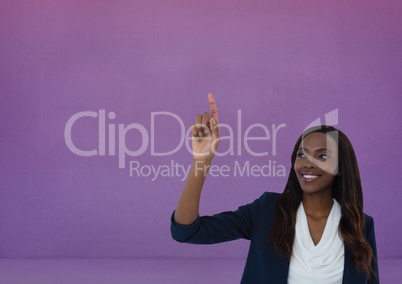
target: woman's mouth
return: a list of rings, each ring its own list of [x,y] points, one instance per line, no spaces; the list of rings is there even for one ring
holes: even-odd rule
[[[311,182],[315,180],[321,176],[319,175],[318,175],[310,173],[301,173],[301,174],[303,181],[307,182]]]

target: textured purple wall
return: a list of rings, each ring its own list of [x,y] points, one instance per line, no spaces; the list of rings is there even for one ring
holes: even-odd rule
[[[173,150],[182,141],[179,120],[188,129],[197,113],[208,110],[207,92],[214,92],[220,113],[220,120],[233,128],[234,139],[222,141],[220,151],[227,151],[233,141],[234,154],[216,158],[215,164],[230,169],[227,178],[222,174],[207,179],[203,193],[201,215],[234,209],[257,198],[264,190],[281,192],[287,178],[279,176],[234,176],[235,165],[271,165],[271,169],[283,166],[288,173],[291,149],[299,133],[311,122],[334,110],[338,111],[338,125],[351,139],[358,156],[365,194],[365,211],[375,218],[379,255],[383,257],[402,256],[401,228],[402,224],[400,179],[402,88],[402,5],[396,1],[273,1],[66,1],[2,1],[0,5],[0,70],[1,126],[0,257],[130,257],[201,256],[246,256],[247,242],[241,241],[207,247],[177,244],[170,238],[169,219],[183,186],[181,166],[188,167],[192,159],[184,144],[174,154],[163,156],[152,155],[151,142],[158,152]],[[239,145],[238,136],[244,137],[247,127],[257,122],[269,129],[270,140],[248,141],[253,152],[269,152],[262,157],[249,154],[243,142]],[[65,130],[69,118],[84,110],[97,117],[82,117],[72,125],[71,140],[81,150],[97,150],[97,155],[85,157],[74,154],[65,143]],[[123,149],[120,125],[134,127],[126,133],[127,148],[144,152],[135,157],[125,156],[124,168],[119,168],[119,148]],[[99,149],[99,118],[105,109],[105,137]],[[115,155],[109,153],[109,134],[114,125],[116,134],[113,138]],[[164,176],[146,176],[151,167],[165,169]],[[130,177],[130,162],[143,171]],[[273,139],[271,127],[286,124]],[[251,130],[249,136],[263,136],[262,127]],[[155,112],[168,112],[177,116],[160,115]],[[178,167],[172,174],[171,162]],[[221,135],[229,135],[227,128]]]

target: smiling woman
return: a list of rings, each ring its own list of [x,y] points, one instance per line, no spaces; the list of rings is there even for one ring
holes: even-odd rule
[[[272,238],[273,245],[277,251],[285,254],[290,259],[288,283],[300,283],[297,279],[311,279],[305,283],[315,283],[314,279],[320,279],[319,275],[311,275],[311,271],[321,273],[326,283],[341,283],[348,273],[348,269],[353,268],[355,272],[366,276],[360,279],[364,284],[365,278],[371,280],[370,284],[378,282],[378,271],[373,223],[373,219],[362,212],[363,201],[359,170],[353,148],[349,140],[344,133],[332,127],[323,125],[306,130],[300,137],[296,144],[292,154],[292,161],[293,169],[290,174],[285,190],[278,200]],[[357,281],[342,283],[362,283]]]
[[[305,193],[317,193],[318,191],[325,190],[331,195],[332,185],[338,171],[338,146],[335,138],[328,133],[316,132],[305,137],[302,141],[297,153],[297,157],[294,164],[294,169],[301,187]],[[336,133],[332,135],[337,136],[337,131],[332,131]]]
[[[363,213],[363,198],[359,171],[353,147],[345,134],[333,127],[324,125],[308,129],[298,138],[291,156],[292,167],[283,194],[267,192],[253,202],[240,207],[235,211],[224,212],[210,216],[199,217],[199,204],[202,187],[219,143],[219,124],[217,108],[213,96],[209,94],[210,114],[197,115],[192,144],[194,161],[176,209],[171,218],[171,232],[174,239],[180,242],[200,244],[211,244],[243,238],[251,241],[249,252],[241,283],[304,283],[308,284],[317,283],[379,283],[377,257],[373,218]],[[207,125],[208,131],[198,128],[197,125]]]

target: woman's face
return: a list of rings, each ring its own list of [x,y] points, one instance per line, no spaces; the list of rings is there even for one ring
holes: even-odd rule
[[[325,190],[332,190],[333,183],[338,172],[338,143],[330,134],[315,132],[317,133],[312,133],[304,137],[299,147],[294,164],[294,169],[303,192],[308,193],[314,193]]]

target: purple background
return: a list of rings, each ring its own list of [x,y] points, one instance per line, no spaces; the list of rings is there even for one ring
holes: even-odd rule
[[[215,164],[232,166],[236,160],[262,165],[270,160],[289,168],[291,150],[300,132],[312,121],[335,109],[339,112],[339,127],[349,136],[356,150],[364,186],[365,212],[375,217],[379,257],[400,257],[402,253],[401,229],[402,224],[400,180],[401,140],[402,5],[397,1],[100,1],[75,1],[1,1],[0,6],[0,70],[1,126],[0,257],[183,257],[246,256],[248,242],[240,241],[206,247],[177,244],[170,238],[169,219],[184,184],[179,177],[164,178],[130,177],[128,168],[119,169],[117,156],[78,157],[68,149],[64,140],[64,129],[69,117],[81,111],[112,111],[116,113],[115,124],[140,123],[151,133],[151,112],[168,111],[177,114],[189,128],[196,114],[208,110],[207,92],[214,92],[217,101],[221,122],[232,125],[237,136],[237,109],[242,111],[242,136],[246,127],[256,122],[267,125],[286,123],[286,127],[278,131],[276,156],[254,157],[243,151],[242,155],[218,157]],[[230,177],[209,177],[205,184],[200,214],[208,214],[234,209],[257,198],[264,191],[282,191],[286,181],[283,177],[234,177],[232,173]],[[88,150],[96,148],[98,141],[97,119],[85,118],[76,123],[73,129],[73,140],[79,148]],[[158,120],[155,127],[155,143],[158,150],[174,149],[180,134],[178,123],[170,118]],[[144,165],[165,165],[172,161],[188,166],[192,159],[185,146],[172,156],[151,156],[149,145],[147,151],[138,157],[127,157],[127,161],[135,160]],[[128,148],[137,149],[141,143],[139,133],[132,130],[127,136]],[[271,151],[271,141],[254,141],[253,150]],[[223,142],[220,149],[226,150],[229,143]]]

